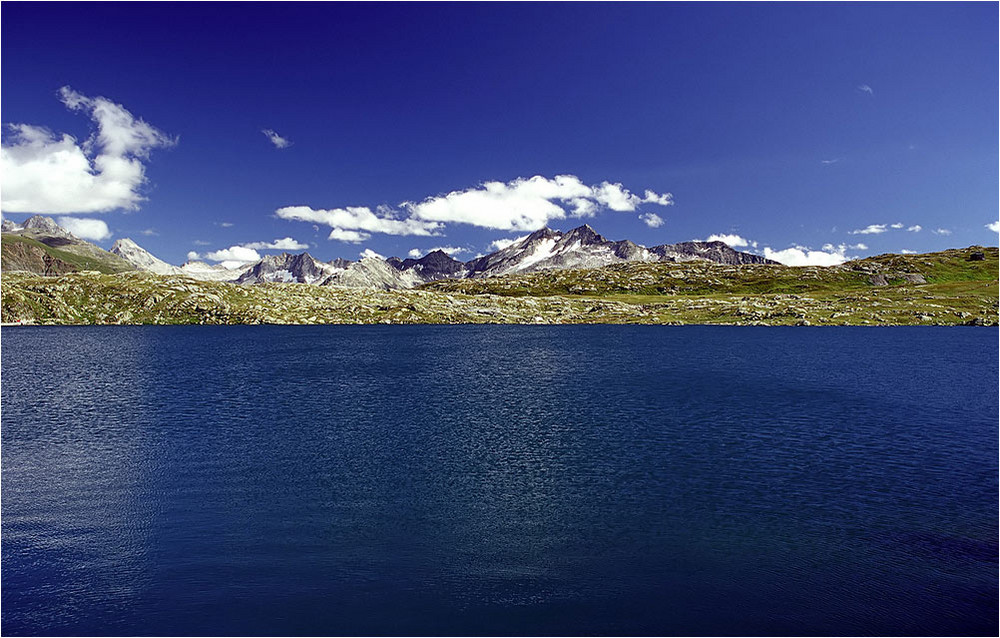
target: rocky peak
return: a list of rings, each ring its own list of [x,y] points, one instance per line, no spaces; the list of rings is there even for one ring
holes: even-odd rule
[[[460,270],[463,263],[453,258],[446,253],[440,250],[436,250],[413,262],[425,268],[431,268],[437,270]],[[404,263],[409,260],[404,260]]]
[[[526,237],[525,242],[535,242],[544,240],[558,238],[563,234],[558,231],[553,230],[547,227],[544,227],[533,232]]]
[[[146,252],[139,245],[129,238],[123,238],[115,241],[112,245],[110,252],[120,254],[123,252],[139,250]]]
[[[451,277],[459,277],[464,276],[466,269],[465,264],[451,257],[446,253],[440,250],[435,250],[418,259],[408,259],[400,261],[396,258],[392,258],[386,262],[401,271],[412,270],[420,274],[424,279],[433,280]]]
[[[50,234],[62,236],[73,236],[50,218],[40,215],[35,215],[27,219],[23,224],[23,229],[45,232]]]
[[[351,263],[347,268],[333,273],[320,283],[320,285],[359,288],[380,289],[385,290],[403,288],[411,288],[423,282],[424,278],[413,269],[400,270],[386,260],[373,255],[365,255],[359,261]]]
[[[109,252],[122,258],[140,270],[161,274],[183,274],[182,270],[159,259],[140,246],[129,238],[123,238],[115,241]]]
[[[586,223],[569,231],[561,238],[565,242],[578,241],[583,245],[592,245],[606,243],[608,240],[598,233]]]
[[[0,222],[0,226],[2,226],[2,232],[16,232],[22,229],[22,226],[13,222],[10,220],[5,219]]]
[[[649,251],[665,261],[676,261],[705,260],[728,265],[778,263],[758,255],[738,251],[721,241],[704,242],[690,241],[651,247]]]
[[[307,252],[296,254],[284,252],[277,255],[266,255],[258,262],[250,267],[237,279],[237,283],[248,284],[271,282],[317,283],[324,279],[336,268],[332,265],[320,262],[314,258]]]
[[[349,260],[341,258],[337,258],[326,263],[336,269],[345,269],[349,267],[353,262]]]

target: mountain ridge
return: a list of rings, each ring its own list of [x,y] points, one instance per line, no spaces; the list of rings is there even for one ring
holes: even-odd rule
[[[46,216],[34,215],[21,224],[15,224],[5,219],[3,225],[3,239],[0,243],[0,266],[4,270],[44,273],[50,270],[56,273],[84,270],[112,273],[136,270],[136,266],[119,256],[77,237]]]
[[[358,261],[339,259],[325,262],[312,257],[308,252],[267,255],[258,261],[234,269],[192,261],[178,267],[161,260],[129,238],[118,239],[108,252],[77,238],[45,216],[33,216],[20,225],[4,220],[5,234],[37,236],[48,245],[88,246],[91,253],[114,259],[119,270],[137,269],[158,274],[182,275],[205,281],[228,281],[245,284],[283,283],[388,289],[414,287],[425,283],[449,279],[481,279],[510,274],[571,269],[586,269],[626,263],[702,261],[730,265],[778,263],[757,255],[738,251],[722,242],[683,242],[646,247],[629,240],[609,240],[587,224],[565,231],[543,227],[492,253],[461,262],[438,248],[419,258],[364,258]],[[11,255],[10,263],[41,274],[66,272],[76,269],[72,264],[44,263],[37,255],[15,259]],[[368,259],[380,260],[386,268]]]

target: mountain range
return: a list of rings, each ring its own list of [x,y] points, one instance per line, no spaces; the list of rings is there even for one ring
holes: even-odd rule
[[[462,263],[438,249],[418,259],[364,257],[358,261],[339,259],[328,262],[317,260],[308,253],[269,255],[257,262],[231,269],[198,261],[190,261],[180,266],[174,266],[156,257],[128,238],[117,240],[108,251],[74,236],[46,216],[33,216],[20,225],[3,220],[2,269],[51,275],[80,270],[111,272],[138,270],[164,275],[183,275],[203,281],[227,281],[241,284],[288,283],[375,289],[411,288],[423,283],[445,279],[475,279],[502,275],[552,270],[594,268],[613,264],[635,262],[678,262],[701,261],[732,265],[776,263],[757,255],[737,251],[722,242],[685,242],[645,247],[627,240],[610,241],[586,224],[565,232],[543,227],[497,251]]]

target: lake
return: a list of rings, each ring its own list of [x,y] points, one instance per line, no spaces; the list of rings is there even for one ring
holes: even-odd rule
[[[996,635],[998,631],[998,331],[978,328],[789,328],[608,326],[228,326],[7,328],[2,335],[2,631],[4,635],[808,635],[813,634]]]

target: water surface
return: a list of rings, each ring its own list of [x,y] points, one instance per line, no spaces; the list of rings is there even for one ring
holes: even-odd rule
[[[10,328],[3,331],[2,402],[2,630],[5,635],[668,634],[934,634],[998,634],[998,355],[996,330],[951,328],[518,327],[380,327],[148,327]]]

